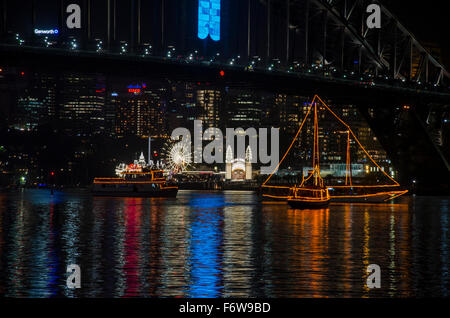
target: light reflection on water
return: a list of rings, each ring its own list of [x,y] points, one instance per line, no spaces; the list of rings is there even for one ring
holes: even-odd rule
[[[52,197],[48,191],[28,190],[0,195],[0,293],[12,297],[308,297],[379,297],[448,296],[449,282],[449,239],[448,228],[449,198],[405,197],[397,204],[332,204],[329,209],[312,211],[292,210],[285,205],[261,204],[252,192],[236,192],[214,193],[181,191],[177,199],[114,198],[94,198],[88,193],[56,193]],[[66,267],[71,264],[79,264],[82,271],[82,288],[74,291],[66,288]],[[370,290],[365,286],[368,264],[379,264],[382,270],[382,289]]]

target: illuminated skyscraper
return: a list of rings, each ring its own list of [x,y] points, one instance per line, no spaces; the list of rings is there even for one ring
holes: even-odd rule
[[[226,97],[228,122],[228,127],[238,128],[239,127],[243,128],[254,127],[261,127],[263,112],[261,105],[261,95],[253,92],[234,89],[230,89]]]
[[[167,89],[154,87],[150,88],[143,84],[130,89],[129,87],[128,92],[124,93],[120,96],[115,96],[116,109],[115,128],[115,132],[117,136],[121,137],[129,135],[133,135],[146,138],[151,137],[155,138],[162,137],[167,137],[166,116],[166,108],[165,101],[163,97]]]
[[[197,106],[201,109],[200,112],[199,120],[202,120],[204,129],[214,127],[219,127],[220,121],[220,116],[219,112],[221,104],[222,96],[220,90],[197,90]]]
[[[39,99],[42,102],[46,116],[48,116],[47,120],[52,118],[56,115],[57,101],[56,102],[57,94],[57,83],[58,79],[55,75],[49,74],[45,74],[36,73],[34,75],[33,92]]]
[[[36,73],[31,75],[27,84],[27,88],[18,96],[14,119],[14,127],[23,130],[32,130],[37,128],[37,127],[51,122],[54,118],[56,110],[56,77],[51,75]]]
[[[43,103],[36,97],[27,96],[25,97],[18,97],[17,108],[15,118],[14,128],[21,130],[29,131],[33,130],[38,127],[41,122],[47,117]]]
[[[65,122],[64,126],[67,132],[80,135],[88,135],[102,133],[105,127],[105,118],[104,114],[105,98],[105,90],[104,79],[96,75],[90,75],[70,74],[63,77],[62,86],[59,102],[59,119]]]
[[[169,125],[171,129],[178,127],[185,127],[191,129],[193,128],[193,123],[197,118],[199,110],[196,106],[196,96],[195,91],[194,84],[186,82],[180,82],[169,85],[168,90],[168,115]]]

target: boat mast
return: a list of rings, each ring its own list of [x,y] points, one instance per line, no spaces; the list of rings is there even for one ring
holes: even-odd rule
[[[347,130],[347,146],[346,171],[346,178],[345,185],[351,184],[349,185],[352,186],[352,170],[351,165],[350,146],[350,132],[351,131]]]
[[[315,185],[318,186],[318,182],[320,179],[319,155],[319,129],[318,124],[317,107],[317,103],[315,103],[314,106],[315,117],[314,120],[314,141],[313,162],[313,171],[314,175]]]

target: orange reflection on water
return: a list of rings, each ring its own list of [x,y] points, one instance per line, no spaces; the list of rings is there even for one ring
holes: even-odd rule
[[[327,210],[295,210],[277,205],[263,205],[262,210],[270,225],[270,229],[282,229],[283,233],[269,233],[265,234],[277,236],[279,240],[270,246],[271,250],[283,251],[283,255],[273,266],[284,269],[282,273],[275,273],[271,284],[279,285],[286,290],[290,290],[289,297],[329,297],[331,289],[334,297],[385,297],[391,295],[410,295],[406,291],[411,290],[411,248],[411,215],[407,204],[332,204]],[[369,289],[366,284],[368,275],[367,268],[371,264],[378,264],[382,269],[382,288],[378,290]],[[402,277],[401,283],[397,277]]]
[[[370,238],[370,228],[369,217],[369,213],[366,208],[364,212],[364,225],[363,232],[364,230],[363,243],[363,270],[367,268],[369,266],[370,254],[370,248],[369,244]],[[367,285],[368,284],[364,284],[364,289],[365,293],[364,293],[363,297],[367,297],[370,290]],[[365,274],[362,279],[363,282],[365,277],[366,279],[366,275]]]
[[[411,245],[410,212],[407,204],[363,204],[354,206],[362,209],[363,215],[363,234],[362,247],[363,253],[362,257],[361,280],[364,284],[363,297],[384,296],[390,296],[399,295],[399,290],[410,290],[412,261],[410,253]],[[376,264],[381,266],[381,290],[369,289],[365,283],[369,274],[365,271],[370,264]],[[380,237],[385,237],[381,241]],[[401,280],[396,279],[401,276]],[[375,254],[373,250],[377,251]],[[380,253],[381,250],[385,251]]]
[[[352,249],[352,210],[350,205],[346,205],[344,210],[343,229],[344,233],[343,248],[344,253],[343,258],[343,265],[344,277],[342,287],[345,290],[349,290],[352,288],[351,279],[351,274],[352,274],[350,265],[352,260],[351,261]]]
[[[289,268],[293,268],[297,267],[304,268],[304,274],[300,274],[298,283],[301,290],[305,290],[311,297],[326,297],[322,288],[329,279],[327,274],[328,242],[328,233],[329,209],[315,210],[294,210],[290,209],[286,212],[289,223],[293,225],[292,234],[297,237],[299,253],[295,253],[290,260]]]

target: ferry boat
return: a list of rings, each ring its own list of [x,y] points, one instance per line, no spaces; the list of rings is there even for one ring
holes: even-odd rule
[[[178,191],[178,187],[169,183],[164,176],[163,170],[159,168],[159,164],[155,167],[151,164],[146,164],[143,154],[141,153],[140,159],[129,165],[121,164],[116,169],[117,178],[95,178],[93,182],[92,191],[95,196],[109,196],[132,197],[176,197]]]

